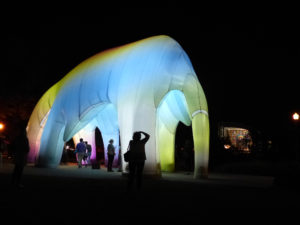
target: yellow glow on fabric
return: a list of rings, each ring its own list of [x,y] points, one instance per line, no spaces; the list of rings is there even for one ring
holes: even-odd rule
[[[157,118],[158,142],[158,147],[160,150],[160,162],[162,171],[174,171],[175,165],[175,158],[174,154],[175,142],[175,134],[177,126],[179,121],[183,122],[185,125],[189,126],[191,123],[190,117],[188,111],[188,109],[184,95],[181,91],[173,90],[168,93],[162,100],[157,110],[158,114]]]
[[[208,168],[208,143],[209,139],[208,112],[205,95],[187,55],[178,43],[173,39],[164,35],[152,37],[102,52],[82,62],[57,83],[50,88],[41,98],[35,108],[28,123],[28,136],[30,144],[29,161],[34,162],[38,165],[46,167],[55,167],[59,164],[64,143],[71,138],[83,137],[94,145],[94,132],[97,127],[101,130],[105,148],[107,147],[109,139],[113,138],[118,149],[120,136],[122,153],[126,151],[133,132],[141,130],[151,134],[150,138],[146,145],[146,153],[147,157],[144,173],[159,175],[160,171],[174,171],[174,148],[176,127],[179,121],[193,126],[194,146],[196,146],[195,161],[197,165],[195,169],[196,177]],[[123,171],[126,167],[125,161],[123,162]]]
[[[208,117],[207,115],[203,113],[198,113],[200,114],[195,115],[192,120],[192,127],[193,133],[194,145],[195,157],[195,164],[194,177],[197,178],[206,178],[208,175],[209,150],[209,122]]]

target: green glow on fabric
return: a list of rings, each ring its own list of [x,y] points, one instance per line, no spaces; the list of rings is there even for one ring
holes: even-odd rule
[[[52,86],[40,99],[31,116],[28,125],[28,136],[30,144],[29,161],[33,162],[40,166],[49,167],[55,167],[59,164],[64,143],[73,137],[76,143],[80,136],[89,141],[95,150],[94,130],[98,127],[101,131],[105,148],[110,138],[114,139],[118,155],[119,138],[120,134],[122,152],[126,151],[133,132],[141,130],[151,134],[150,138],[146,145],[146,152],[147,158],[144,173],[159,175],[161,171],[174,171],[174,148],[176,127],[180,121],[187,125],[192,125],[195,150],[195,178],[207,176],[209,144],[209,125],[207,104],[205,95],[189,58],[180,45],[173,39],[164,35],[152,37],[102,52],[86,60],[78,65],[57,83]],[[123,171],[127,165],[123,160]],[[94,151],[91,158],[95,157]]]

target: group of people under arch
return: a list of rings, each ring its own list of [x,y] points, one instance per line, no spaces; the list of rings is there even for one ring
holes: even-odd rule
[[[83,138],[80,138],[80,141],[76,146],[75,152],[78,164],[78,168],[81,168],[82,166],[82,162],[84,161],[85,166],[91,165],[91,158],[92,148],[91,146],[87,141],[83,141]]]
[[[136,186],[137,190],[141,190],[143,173],[146,157],[145,146],[151,136],[145,132],[141,131],[138,131],[133,133],[132,139],[129,143],[127,151],[131,152],[129,161],[128,162],[128,191],[132,191],[134,181],[136,182]],[[19,136],[24,138],[17,141],[17,143],[22,143],[22,146],[17,146],[18,152],[26,152],[18,155],[22,155],[21,160],[16,160],[16,162],[20,161],[20,163],[16,163],[15,171],[13,172],[12,183],[16,184],[21,187],[21,183],[20,183],[22,171],[25,164],[25,159],[29,150],[28,140],[25,134]],[[92,163],[91,160],[92,146],[88,142],[83,140],[83,138],[80,138],[80,142],[76,146],[75,150],[77,161],[78,168],[82,168],[83,164],[82,165],[82,161],[86,167]],[[116,153],[115,151],[114,140],[111,138],[107,147],[107,159],[108,157],[107,171],[109,172],[113,171],[112,166]],[[186,150],[193,151],[192,143],[190,141],[186,141],[184,148]],[[121,155],[119,150],[119,159],[121,162]],[[142,139],[142,133],[144,137]],[[27,142],[24,144],[25,140]],[[119,168],[121,168],[121,164]],[[25,129],[22,130],[25,131]],[[66,144],[65,147],[66,150]]]
[[[129,144],[127,151],[130,151],[130,158],[128,162],[129,173],[128,176],[128,191],[132,191],[134,181],[136,180],[136,186],[138,190],[141,189],[142,183],[142,176],[146,158],[145,145],[151,136],[145,132],[141,131],[136,131],[138,132],[134,132],[132,139]],[[80,142],[76,145],[75,152],[77,156],[78,168],[82,168],[82,161],[86,160],[90,163],[90,159],[92,148],[91,150],[91,145],[87,142],[80,138]],[[115,151],[114,140],[111,138],[107,147],[107,156],[108,160],[107,169],[108,172],[112,172],[112,165],[116,154]],[[119,153],[119,160],[121,159],[121,155]],[[142,139],[142,133],[145,136]]]

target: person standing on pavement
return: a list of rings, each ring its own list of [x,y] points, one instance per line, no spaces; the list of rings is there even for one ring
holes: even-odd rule
[[[140,131],[133,133],[133,138],[129,143],[128,151],[130,151],[129,170],[129,174],[128,185],[127,187],[128,191],[131,191],[134,180],[136,180],[136,184],[137,190],[140,190],[142,185],[142,176],[145,162],[146,158],[145,147],[146,142],[150,139],[150,135],[144,132]],[[141,140],[141,135],[142,133],[145,137]]]
[[[86,153],[87,157],[86,162],[86,166],[89,165],[91,165],[91,162],[90,157],[91,159],[92,146],[86,141],[85,140],[86,148]]]
[[[109,172],[113,172],[112,168],[113,160],[114,162],[115,152],[115,148],[113,144],[114,140],[112,138],[109,142],[107,149],[108,162],[107,171]]]
[[[11,183],[18,188],[22,188],[24,187],[21,183],[22,174],[25,166],[27,163],[27,157],[30,149],[29,146],[29,142],[27,136],[26,127],[26,123],[22,122],[19,127],[20,129],[13,143],[14,155],[14,160],[15,166],[12,175],[12,179]]]
[[[6,150],[6,144],[4,138],[5,137],[0,136],[0,168],[2,168],[3,162],[3,155]]]
[[[76,145],[75,153],[77,154],[78,168],[81,168],[82,166],[82,161],[86,153],[86,146],[84,142],[83,143],[83,138],[80,138],[80,142]]]

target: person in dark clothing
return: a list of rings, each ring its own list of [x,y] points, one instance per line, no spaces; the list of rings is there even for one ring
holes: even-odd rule
[[[87,166],[87,165],[91,165],[91,160],[92,146],[86,141],[85,140],[86,148],[87,159],[86,162],[86,168]]]
[[[4,138],[5,137],[0,136],[0,168],[2,168],[3,160],[3,154],[5,153],[6,149],[6,142]]]
[[[13,144],[14,148],[14,160],[15,166],[12,175],[12,184],[16,186],[18,188],[22,188],[24,187],[21,183],[22,174],[25,166],[27,163],[27,156],[29,152],[30,149],[26,131],[26,125],[22,124],[20,128],[20,132],[19,133],[16,137]]]
[[[86,146],[83,140],[83,138],[80,138],[80,142],[76,145],[75,153],[77,154],[78,168],[81,168],[82,166],[82,161],[86,153]]]
[[[114,142],[112,138],[109,142],[107,149],[108,162],[107,171],[109,172],[113,172],[112,167],[115,155],[115,148],[113,144],[113,143]]]
[[[142,185],[142,176],[145,162],[146,158],[145,147],[146,142],[150,139],[150,135],[144,132],[140,131],[139,132],[135,132],[133,135],[133,139],[129,142],[128,152],[129,150],[131,152],[130,156],[129,165],[129,170],[128,187],[127,187],[129,192],[130,190],[131,192],[134,181],[135,179],[136,181],[136,186],[138,190],[140,190]],[[141,135],[142,133],[145,137],[141,140]]]

